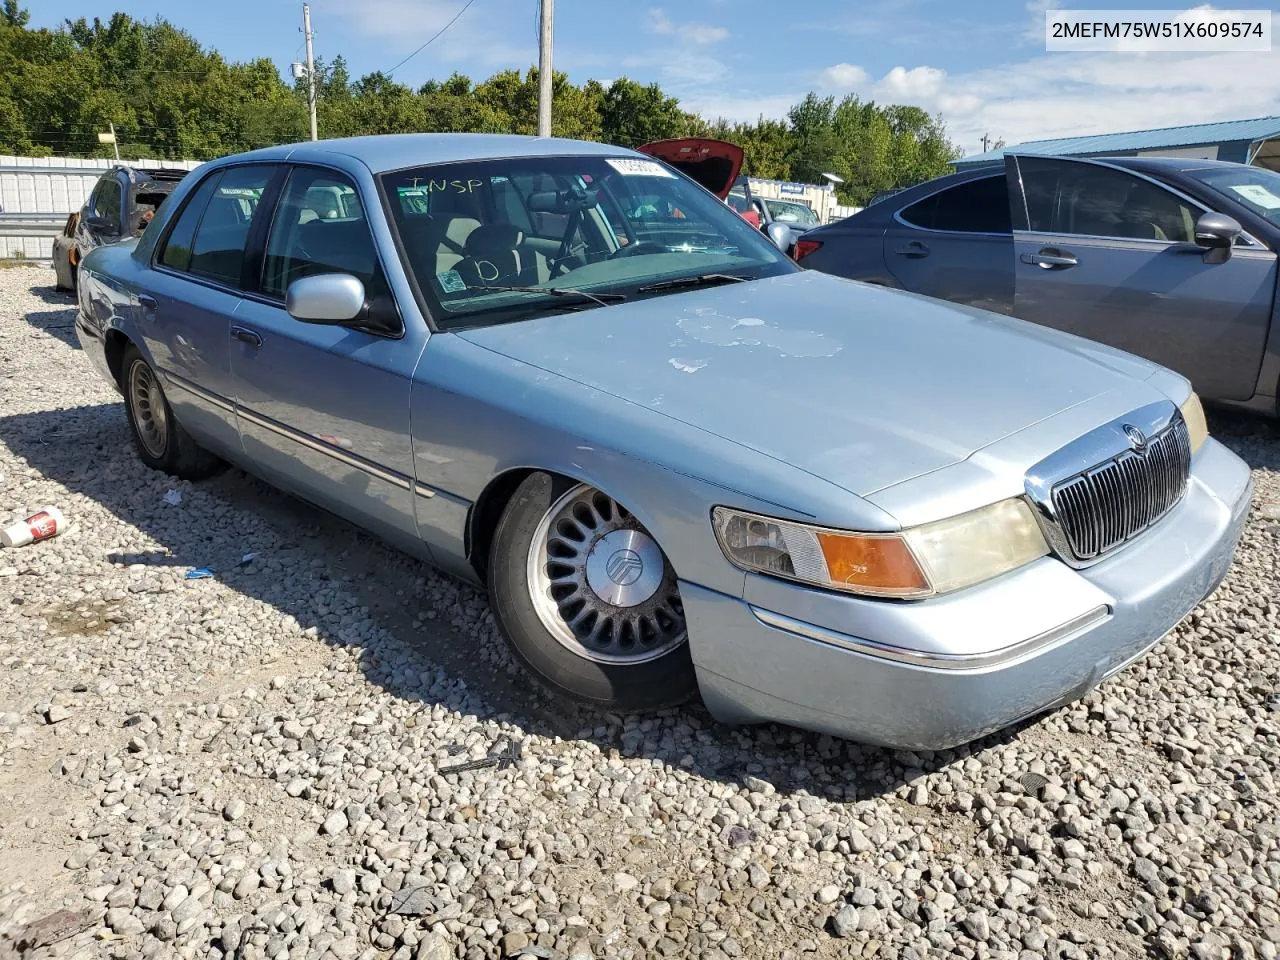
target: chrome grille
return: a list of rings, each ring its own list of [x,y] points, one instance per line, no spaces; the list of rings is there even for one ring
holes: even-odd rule
[[[1189,477],[1191,455],[1187,428],[1181,417],[1175,417],[1163,431],[1148,439],[1144,450],[1128,449],[1076,475],[1053,484],[1050,490],[1053,522],[1061,533],[1060,546],[1065,546],[1076,561],[1087,563],[1135,537],[1165,515],[1181,499]]]

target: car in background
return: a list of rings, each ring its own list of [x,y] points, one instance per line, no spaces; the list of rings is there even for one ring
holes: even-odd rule
[[[214,161],[181,186],[140,240],[97,248],[82,262],[76,330],[89,361],[121,392],[136,451],[146,466],[196,480],[227,459],[491,592],[493,617],[520,662],[551,690],[611,710],[657,709],[700,694],[716,718],[731,722],[779,721],[891,746],[936,749],[966,741],[1078,697],[1152,647],[1225,576],[1251,501],[1250,468],[1208,434],[1200,403],[1184,378],[1131,355],[1003,317],[805,271],[699,184],[650,156],[603,144],[513,136],[436,134],[371,137],[282,146]]]
[[[1224,162],[1175,158],[1086,159],[1023,155],[928,182],[894,195],[840,222],[810,232],[797,244],[796,257],[805,267],[849,278],[911,291],[1032,321],[1144,356],[1187,376],[1206,400],[1239,405],[1271,415],[1280,414],[1280,314],[1277,310],[1277,253],[1280,249],[1280,175],[1267,169]]]
[[[771,212],[763,198],[753,196],[748,178],[739,174],[745,157],[742,148],[729,142],[706,138],[677,138],[644,144],[636,149],[640,152],[659,159],[693,179],[724,201],[745,220],[770,236],[771,240],[789,255],[793,254],[795,242],[807,228],[802,222],[802,216],[792,211],[785,211],[793,220],[780,219]],[[785,228],[772,227],[776,223]]]
[[[55,290],[74,291],[76,282],[76,267],[78,260],[75,243],[75,234],[80,214],[75,212],[68,215],[63,231],[53,240],[52,257],[55,274]]]
[[[735,210],[763,231],[768,232],[772,223],[786,227],[784,246],[789,255],[794,256],[796,242],[808,231],[819,225],[818,217],[808,205],[797,201],[788,201],[754,195],[748,177],[740,176],[729,194],[728,201]]]
[[[821,225],[816,213],[808,204],[798,201],[793,201],[769,198],[759,198],[766,208],[772,221],[786,224],[798,233],[812,229]]]
[[[88,252],[99,246],[140,236],[164,200],[188,174],[185,169],[144,169],[118,164],[110,168],[101,176],[81,211],[70,215],[62,235],[55,239],[53,254],[57,289],[75,289],[79,263]]]

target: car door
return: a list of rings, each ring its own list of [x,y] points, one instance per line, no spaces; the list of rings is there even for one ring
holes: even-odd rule
[[[124,209],[124,191],[121,180],[122,175],[115,171],[99,180],[85,208],[86,215],[81,218],[77,228],[77,237],[80,258],[99,245],[116,242],[122,238]]]
[[[1195,244],[1195,222],[1206,209],[1196,201],[1142,175],[1096,161],[1012,155],[1006,162],[1014,229],[1015,315],[1105,343],[1154,360],[1185,375],[1206,398],[1244,400],[1253,396],[1264,351],[1276,285],[1276,255],[1249,237],[1239,240],[1224,263]]]
[[[1012,239],[1005,177],[994,174],[947,187],[898,210],[891,220],[883,238],[883,253],[886,269],[906,290],[1002,313],[1013,311],[1014,282],[1009,262]]]
[[[265,242],[257,291],[240,306],[231,324],[231,363],[243,446],[255,469],[268,480],[421,554],[414,517],[414,474],[409,422],[411,375],[426,339],[426,330],[407,329],[400,323],[371,227],[370,211],[381,218],[381,207],[371,192],[362,198],[354,180],[338,170],[302,165],[290,168],[272,220],[259,245]],[[305,323],[291,317],[284,308],[289,284],[299,278],[329,273],[351,273],[363,283],[370,300],[387,304],[396,321],[375,329],[344,325]]]
[[[139,327],[152,362],[165,384],[167,396],[180,422],[208,448],[231,459],[240,459],[241,447],[234,411],[234,394],[229,351],[231,320],[241,302],[246,245],[256,216],[264,215],[256,203],[270,185],[276,170],[267,164],[224,167],[209,174],[190,192],[158,243],[148,278],[148,289],[139,293]]]

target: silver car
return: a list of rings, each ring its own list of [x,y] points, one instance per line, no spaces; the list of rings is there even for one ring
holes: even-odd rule
[[[700,694],[715,717],[732,722],[780,721],[885,745],[936,748],[966,741],[1078,696],[1150,648],[1222,580],[1250,503],[1249,469],[1208,435],[1198,399],[1182,377],[1120,351],[994,314],[803,271],[695,180],[646,155],[598,144],[501,136],[412,134],[279,147],[213,162],[183,183],[140,242],[94,250],[80,270],[78,335],[103,376],[120,387],[140,458],[154,468],[197,479],[229,460],[490,591],[495,619],[530,673],[557,692],[611,709],[651,709]]]

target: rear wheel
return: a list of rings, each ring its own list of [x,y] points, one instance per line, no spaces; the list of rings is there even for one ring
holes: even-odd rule
[[[221,468],[222,462],[197,444],[173,415],[155,371],[131,343],[125,349],[122,361],[122,388],[125,396],[127,416],[139,456],[147,466],[185,479],[196,480],[210,476]]]
[[[622,710],[647,710],[681,703],[695,694],[696,682],[688,647],[686,623],[675,573],[656,540],[623,506],[595,488],[539,473],[529,477],[515,492],[495,534],[489,566],[489,583],[495,614],[514,652],[537,677],[554,690],[595,705]]]

